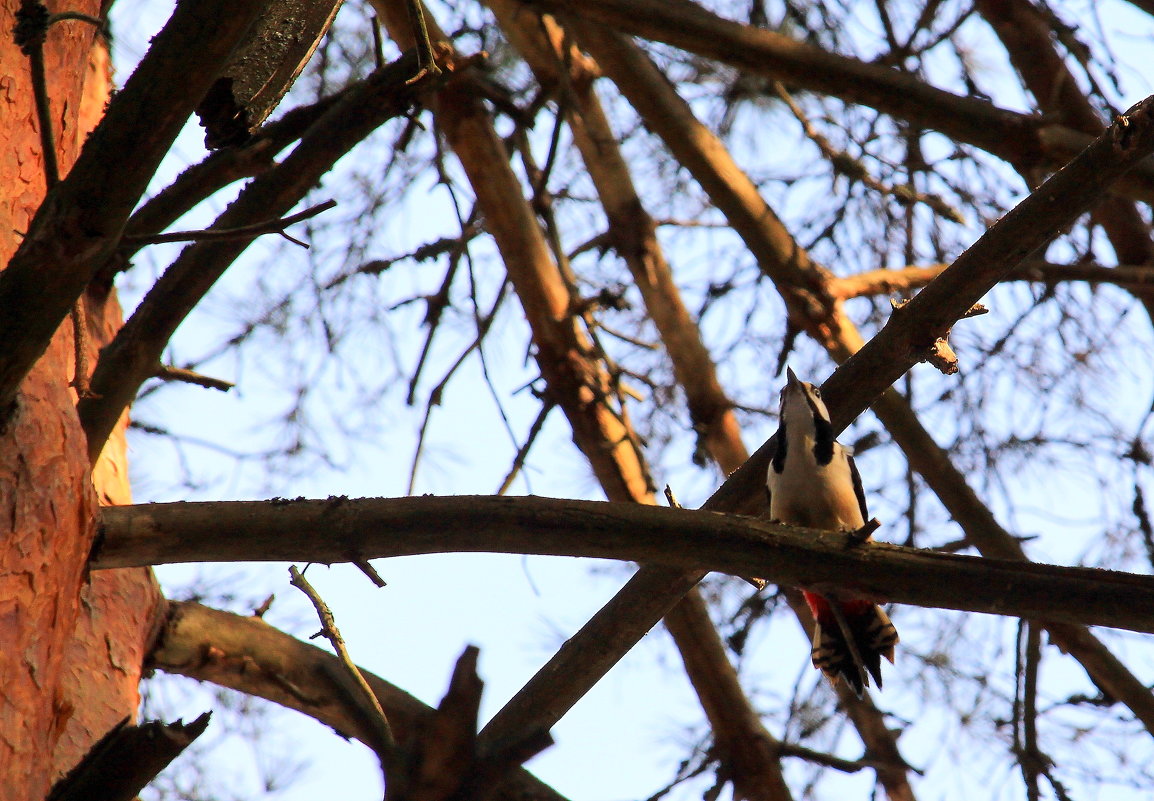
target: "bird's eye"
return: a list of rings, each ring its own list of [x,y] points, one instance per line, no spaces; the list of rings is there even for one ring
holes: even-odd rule
[[[820,389],[815,387],[813,390],[815,397],[820,398],[821,398],[821,393]]]

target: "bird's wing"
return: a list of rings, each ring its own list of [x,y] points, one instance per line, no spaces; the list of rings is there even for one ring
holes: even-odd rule
[[[855,461],[852,453],[847,453],[847,458],[855,494],[857,498],[863,521],[869,521],[869,517],[864,489],[859,471],[856,467]]]

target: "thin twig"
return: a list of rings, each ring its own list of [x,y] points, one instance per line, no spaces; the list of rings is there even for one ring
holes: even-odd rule
[[[525,441],[518,450],[512,465],[495,495],[502,496],[508,491],[516,477],[523,468],[529,452],[541,430],[548,414],[556,404],[546,398],[536,418],[530,428]]]
[[[368,559],[358,557],[353,559],[352,562],[358,569],[362,571],[377,588],[384,588],[388,584],[379,574]]]
[[[75,301],[70,316],[73,331],[74,343],[74,377],[70,385],[74,388],[78,398],[90,398],[94,397],[90,387],[90,377],[91,373],[89,355],[89,344],[88,325],[84,297],[82,296]]]
[[[417,472],[421,456],[423,452],[427,430],[430,422],[433,407],[440,405],[449,381],[471,353],[479,347],[506,296],[507,283],[502,288],[488,314],[483,319],[475,339],[458,357],[445,373],[440,381],[429,394],[424,416],[418,435],[418,441],[411,465],[407,493],[412,495],[415,485]]]
[[[234,383],[225,380],[203,375],[192,370],[168,365],[161,365],[154,376],[162,379],[187,383],[226,392],[235,387]]]
[[[872,518],[857,529],[849,532],[849,537],[851,542],[858,544],[866,542],[881,525],[880,521],[876,518]]]
[[[1024,635],[1021,647],[1024,651],[1024,665],[1021,676],[1021,747],[1017,755],[1029,801],[1038,801],[1040,797],[1039,777],[1047,773],[1048,760],[1038,747],[1037,732],[1037,691],[1038,669],[1041,656],[1041,637],[1039,627],[1027,620],[1023,620]]]
[[[467,254],[467,240],[464,236],[465,231],[476,222],[478,210],[475,206],[468,221],[461,224],[462,236],[456,239],[449,253],[449,263],[440,286],[436,292],[424,298],[426,305],[424,324],[428,328],[421,352],[409,383],[406,404],[410,406],[414,404],[417,387],[431,351],[432,344],[445,310],[450,304],[450,293],[452,285],[461,263],[461,257]]]
[[[413,26],[417,52],[418,68],[416,73],[407,83],[415,83],[427,75],[436,77],[441,71],[434,59],[433,50],[422,8],[422,0],[405,0],[409,16]]]
[[[868,760],[853,760],[841,758],[827,753],[821,752],[795,744],[779,743],[777,747],[779,755],[799,758],[815,764],[831,768],[846,773],[854,773],[866,768],[878,768],[878,763]]]
[[[835,171],[851,179],[860,181],[871,189],[891,198],[905,206],[921,202],[939,215],[963,226],[967,221],[958,211],[936,195],[914,191],[906,186],[889,186],[873,177],[862,163],[846,152],[838,149],[815,128],[781,82],[776,80],[773,85],[776,92],[800,123],[806,136],[818,147]]]
[[[279,233],[290,241],[307,249],[309,245],[289,236],[284,229],[298,222],[308,219],[335,207],[337,202],[331,199],[296,214],[285,217],[233,228],[175,232],[145,236],[126,235],[122,241],[136,246],[189,241],[218,241],[250,238],[269,233]]]
[[[317,636],[323,636],[329,640],[349,675],[360,690],[363,697],[359,700],[372,712],[369,723],[378,741],[378,753],[383,764],[390,760],[389,753],[395,751],[395,740],[390,726],[378,699],[352,659],[336,626],[334,616],[323,600],[294,564],[289,569],[291,584],[299,589],[309,598],[317,612],[322,628]]]

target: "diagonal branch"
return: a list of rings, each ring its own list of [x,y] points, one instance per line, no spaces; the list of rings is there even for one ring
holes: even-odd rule
[[[274,122],[264,125],[243,145],[216,151],[205,157],[202,161],[187,168],[171,183],[140,206],[126,222],[125,235],[109,271],[115,271],[143,245],[143,240],[164,230],[206,198],[233,182],[257,175],[275,166],[275,156],[303,135],[327,111],[356,88],[354,84],[309,105],[291,109]]]
[[[588,59],[566,40],[566,34],[551,18],[541,17],[520,7],[514,0],[488,0],[512,44],[525,56],[542,87],[559,87],[567,121],[609,221],[610,241],[629,269],[663,341],[678,384],[685,390],[690,416],[699,437],[699,449],[713,456],[724,470],[735,469],[747,456],[730,400],[724,393],[708,350],[677,289],[670,268],[656,237],[656,225],[642,204],[591,81],[597,75]],[[791,797],[781,772],[777,739],[766,729],[743,690],[700,594],[694,588],[664,616],[665,625],[673,638],[712,728],[720,775],[732,781],[735,796],[756,801],[774,801]],[[503,709],[490,732],[508,731],[514,717]],[[585,680],[596,680],[600,674],[589,671]],[[526,708],[523,703],[514,701],[510,709]],[[522,725],[532,725],[534,719],[527,714]]]
[[[138,725],[129,725],[127,718],[104,735],[75,767],[54,785],[46,801],[131,801],[206,730],[212,713],[205,712],[187,725],[180,720],[167,724],[155,720]]]
[[[836,361],[843,362],[862,347],[862,337],[829,292],[828,271],[814,267],[802,248],[791,238],[717,138],[700,124],[647,58],[620,37],[588,25],[579,26],[579,36],[618,85],[649,126],[692,173],[778,286],[797,324],[822,344]],[[873,401],[873,409],[909,460],[984,555],[1024,559],[1019,542],[996,521],[906,403],[891,388]],[[1085,628],[1048,626],[1052,638],[1080,662],[1094,681],[1127,705],[1154,733],[1154,695]],[[766,470],[774,449],[772,438],[723,484],[705,506],[712,509],[762,511]],[[857,416],[873,396],[864,393],[838,369],[822,388],[838,431]],[[981,287],[968,301],[965,287],[951,300],[965,311],[986,289]],[[1041,225],[1047,213],[1061,217],[1065,205],[1058,201],[1055,208],[1035,210],[1043,220],[1026,220]],[[966,272],[953,277],[964,285]],[[1006,253],[992,253],[991,258],[1001,260]],[[984,265],[988,272],[999,266]],[[1124,129],[1118,123],[1111,131]]]
[[[223,63],[260,13],[263,3],[253,2],[239,6],[228,0],[207,0],[197,3],[180,3],[123,89],[110,101],[107,112],[87,141],[70,173],[46,197],[19,248],[0,277],[0,341],[7,343],[0,361],[0,415],[8,416],[22,380],[47,347],[49,340],[93,276],[115,249],[125,223],[160,162]]]
[[[255,236],[271,233],[279,233],[283,236],[289,237],[284,230],[292,225],[315,216],[337,206],[336,201],[331,199],[284,218],[268,220],[231,229],[216,228],[207,230],[170,232],[141,237],[130,235],[124,237],[125,241],[137,245],[146,245],[192,241],[205,241],[235,239],[250,239]]]
[[[198,242],[186,248],[156,283],[111,343],[104,349],[92,377],[92,397],[81,400],[77,409],[88,440],[89,457],[95,461],[116,421],[132,401],[142,383],[156,373],[162,353],[174,331],[257,234],[245,238]],[[314,123],[284,162],[253,180],[218,218],[210,230],[229,230],[258,223],[287,213],[342,156],[385,121],[408,110],[422,87],[408,84],[416,59],[411,53],[364,80]]]
[[[737,575],[752,571],[777,583],[808,588],[849,587],[864,597],[927,606],[1154,632],[1154,577],[1106,570],[947,554],[883,544],[851,545],[845,536],[736,516],[627,503],[482,496],[422,497],[386,499],[174,503],[113,507],[102,509],[102,541],[91,562],[94,569],[199,561],[263,561],[334,562],[447,552],[490,552],[606,558],[651,563],[689,571],[719,571]]]
[[[848,359],[822,388],[827,398],[854,399],[834,414],[834,427],[839,430],[866,409],[870,402],[921,359],[936,338],[943,335],[983,295],[1084,211],[1109,188],[1110,184],[1154,150],[1154,97],[1142,101],[1116,120],[1100,138],[1003,217],[914,298],[900,309],[868,344]]]
[[[493,236],[531,328],[538,364],[547,385],[547,399],[557,403],[569,420],[576,444],[587,456],[607,450],[606,458],[590,458],[590,465],[609,498],[643,497],[650,492],[649,480],[631,433],[610,401],[612,394],[608,373],[592,356],[593,344],[572,313],[579,299],[572,296],[509,162],[508,151],[493,126],[487,110],[467,81],[449,81],[435,96],[431,105],[439,127],[468,177],[489,233]],[[374,6],[392,36],[404,48],[412,47],[415,42],[406,4],[400,0],[375,0]],[[448,45],[448,39],[431,17],[425,17],[430,38]]]
[[[1007,161],[1020,170],[1046,165],[1061,166],[1072,156],[1067,140],[1079,133],[1060,126],[1046,125],[1034,116],[1003,109],[976,97],[962,97],[926,84],[914,75],[830,52],[777,33],[725,19],[687,0],[522,0],[530,7],[580,16],[606,30],[606,26],[644,38],[662,42],[729,65],[751,75],[759,75],[863,105],[910,123],[916,128],[937,130],[952,139],[974,145]],[[1122,189],[1146,201],[1154,196],[1154,164],[1147,162]],[[1043,137],[1046,129],[1058,129]]]
[[[274,628],[257,617],[244,617],[191,602],[169,602],[169,615],[150,659],[152,665],[166,672],[213,683],[271,701],[306,714],[346,735],[367,744],[373,742],[373,733],[359,706],[349,703],[350,691],[346,671],[332,654]],[[409,694],[362,668],[362,673],[402,741],[408,740],[431,716],[434,710]],[[504,801],[566,801],[562,796],[522,769],[515,770],[493,797]]]
[[[992,27],[1006,49],[1011,61],[1043,114],[1062,123],[1070,129],[1097,137],[1105,127],[1075,77],[1057,51],[1051,21],[1026,0],[978,0],[974,7]],[[1154,255],[1154,248],[1147,225],[1132,201],[1107,196],[1096,208],[1095,217],[1105,231],[1116,253],[1118,262],[1145,263]],[[1144,301],[1149,311],[1154,315],[1154,305]]]

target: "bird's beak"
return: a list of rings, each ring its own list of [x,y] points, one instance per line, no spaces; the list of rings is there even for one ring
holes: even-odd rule
[[[796,387],[800,383],[796,376],[790,367],[787,366],[787,388],[791,388]]]

